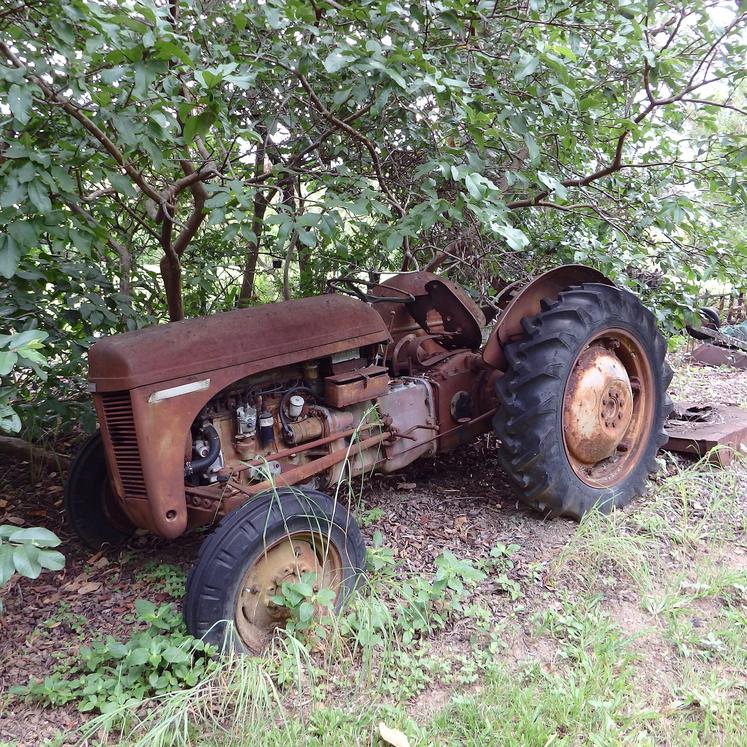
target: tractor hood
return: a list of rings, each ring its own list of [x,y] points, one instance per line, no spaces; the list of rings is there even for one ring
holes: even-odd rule
[[[389,341],[389,335],[381,316],[370,306],[353,298],[337,295],[325,295],[221,313],[212,316],[159,325],[102,339],[94,344],[89,351],[89,379],[97,392],[125,390],[248,363],[266,361],[268,369],[329,355],[352,348]]]

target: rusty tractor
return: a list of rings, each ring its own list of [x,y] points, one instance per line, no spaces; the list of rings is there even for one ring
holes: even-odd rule
[[[589,267],[570,265],[551,270],[524,286],[510,285],[495,299],[498,313],[492,328],[466,292],[448,280],[426,272],[402,273],[376,285],[346,280],[334,293],[156,326],[102,339],[89,350],[89,378],[100,429],[83,447],[70,470],[64,497],[69,520],[81,538],[92,547],[123,542],[138,527],[172,540],[191,528],[218,524],[203,543],[188,580],[184,611],[191,633],[245,651],[259,651],[289,612],[277,599],[284,583],[310,578],[314,589],[331,588],[337,609],[353,589],[366,561],[362,537],[339,488],[342,482],[372,471],[391,473],[417,460],[457,448],[494,428],[500,464],[516,485],[521,499],[544,515],[580,517],[595,506],[603,511],[623,506],[643,490],[665,436],[663,426],[672,405],[666,393],[671,374],[653,315],[632,295]]]

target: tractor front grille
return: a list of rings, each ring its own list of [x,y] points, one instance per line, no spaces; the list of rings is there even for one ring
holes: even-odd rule
[[[116,463],[116,468],[123,487],[125,498],[146,498],[147,494],[144,481],[129,391],[121,392],[101,393],[102,400],[106,423],[106,428],[111,439]]]

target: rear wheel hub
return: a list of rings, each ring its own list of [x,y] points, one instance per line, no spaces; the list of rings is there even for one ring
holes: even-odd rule
[[[563,437],[567,458],[576,475],[588,485],[599,488],[616,486],[634,469],[640,458],[641,449],[645,444],[652,417],[652,371],[644,351],[636,338],[624,330],[611,328],[597,334],[578,355],[566,383],[562,409]]]
[[[633,412],[633,393],[626,369],[614,353],[600,346],[593,346],[584,351],[579,357],[569,379],[564,406],[565,436],[567,447],[572,456],[583,464],[592,465],[613,455],[629,427]]]

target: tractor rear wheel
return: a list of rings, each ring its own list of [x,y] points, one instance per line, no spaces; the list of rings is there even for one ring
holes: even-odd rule
[[[648,475],[655,470],[657,449],[667,441],[663,426],[673,405],[666,392],[673,373],[665,360],[666,345],[652,315],[633,294],[618,288],[600,284],[585,284],[562,291],[556,301],[542,301],[540,314],[522,319],[524,337],[505,346],[508,369],[496,384],[500,407],[493,423],[500,442],[499,461],[520,489],[522,500],[542,513],[578,518],[594,507],[605,512],[624,505],[644,491]]]
[[[64,492],[64,505],[69,523],[83,542],[91,548],[97,550],[106,545],[115,546],[129,538],[136,529],[119,506],[111,486],[107,471],[104,448],[101,435],[98,430],[84,444],[73,461],[66,480]]]
[[[365,564],[365,546],[355,520],[344,506],[325,494],[311,489],[283,488],[256,495],[241,507],[228,514],[202,545],[197,561],[188,578],[184,610],[185,620],[190,633],[222,648],[227,647],[242,653],[259,653],[270,641],[276,629],[284,624],[293,612],[292,605],[281,604],[284,584],[308,583],[311,592],[306,600],[313,605],[321,589],[331,590],[331,607],[337,612],[353,590]]]

